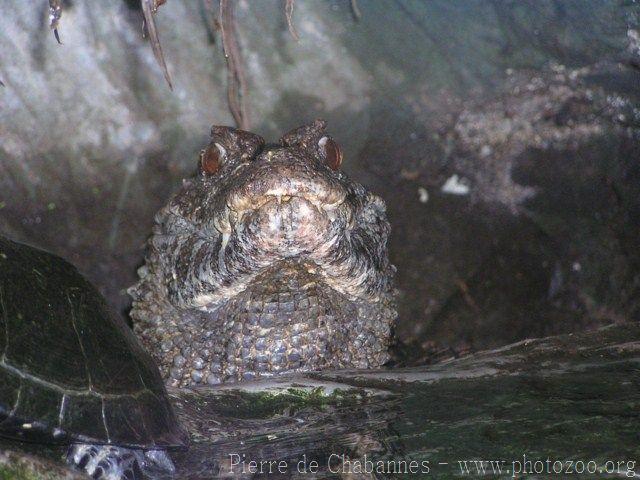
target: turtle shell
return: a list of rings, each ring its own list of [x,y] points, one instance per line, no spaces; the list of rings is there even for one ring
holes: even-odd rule
[[[186,435],[180,428],[169,401],[159,372],[151,357],[144,351],[123,319],[110,310],[97,290],[71,265],[57,256],[0,237],[0,436],[24,440],[56,443],[76,441],[101,444],[113,444],[137,448],[166,448],[186,445]]]

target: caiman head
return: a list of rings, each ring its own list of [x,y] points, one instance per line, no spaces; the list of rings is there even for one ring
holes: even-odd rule
[[[383,200],[349,178],[340,168],[343,154],[335,140],[325,133],[325,122],[319,120],[285,134],[278,144],[266,144],[261,136],[229,127],[212,127],[210,144],[201,152],[198,177],[185,181],[182,188],[158,215],[146,268],[152,268],[158,291],[173,308],[163,316],[180,316],[181,320],[166,318],[148,327],[167,331],[166,324],[189,324],[191,339],[197,327],[204,338],[216,337],[207,352],[221,342],[215,364],[231,365],[231,373],[223,371],[221,379],[285,370],[348,366],[366,367],[383,363],[387,358],[391,322],[395,316],[391,299],[394,267],[389,263],[386,244],[390,229]],[[303,334],[308,335],[296,346],[292,338]],[[278,352],[286,357],[281,362],[273,359]],[[294,349],[293,362],[286,360]]]

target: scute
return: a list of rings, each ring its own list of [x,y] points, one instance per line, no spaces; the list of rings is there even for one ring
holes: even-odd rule
[[[8,257],[1,259],[0,289],[3,329],[5,333],[5,341],[2,346],[3,363],[9,364],[27,375],[45,376],[49,381],[69,389],[85,389],[88,384],[86,366],[76,336],[69,338],[68,321],[63,317],[68,317],[71,300],[67,300],[62,285],[43,283],[43,276],[66,276],[68,272],[63,271],[53,272],[44,265],[34,265],[30,272],[24,272],[19,269],[11,268],[11,263],[21,261],[2,248],[2,253]],[[40,296],[44,301],[37,301]]]
[[[0,369],[0,397],[3,401],[0,405],[0,423],[3,417],[3,411],[7,414],[13,407],[15,405],[18,398],[18,393],[20,385],[20,379],[6,371]],[[2,407],[8,407],[5,409]]]
[[[109,400],[105,401],[105,412],[104,423],[108,429],[109,435],[116,437],[122,437],[128,435],[132,438],[132,443],[144,443],[144,439],[149,435],[146,424],[148,421],[142,411],[141,406],[138,400],[130,397],[125,397],[113,402]]]
[[[64,407],[62,424],[64,427],[65,431],[76,432],[82,432],[82,436],[88,438],[102,438],[108,442],[110,440],[107,434],[102,417],[102,398],[96,395],[74,395],[66,398]]]
[[[37,431],[39,440],[57,440],[61,438],[77,438],[85,441],[142,447],[184,446],[186,437],[177,423],[157,368],[150,357],[140,346],[129,328],[120,317],[112,313],[96,289],[81,276],[73,266],[53,255],[0,237],[0,435],[24,439],[25,431],[15,432],[16,425],[27,423],[27,430]]]
[[[62,399],[61,393],[55,390],[50,389],[31,381],[26,380],[22,380],[20,395],[13,416],[23,422],[26,430],[38,429],[38,425],[56,425],[58,421],[58,416]]]
[[[0,402],[0,432],[9,422],[8,418],[11,412],[16,405],[19,398],[19,391],[21,383],[19,378],[0,368],[0,399],[2,399]]]

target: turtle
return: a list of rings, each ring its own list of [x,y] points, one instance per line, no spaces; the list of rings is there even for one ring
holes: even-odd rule
[[[173,410],[157,366],[140,345],[130,328],[121,317],[109,308],[101,295],[70,263],[50,253],[0,237],[0,436],[10,443],[29,442],[66,446],[66,460],[72,467],[82,470],[95,479],[114,480],[136,480],[154,472],[172,472],[174,467],[167,451],[174,448],[186,448],[189,436],[180,425]]]

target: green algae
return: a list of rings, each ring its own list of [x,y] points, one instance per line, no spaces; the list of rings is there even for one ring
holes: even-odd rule
[[[310,389],[291,387],[280,391],[266,391],[254,392],[238,390],[231,390],[219,392],[216,396],[216,412],[222,416],[232,416],[239,419],[264,419],[279,415],[294,415],[301,410],[308,409],[316,411],[325,411],[331,408],[342,408],[355,406],[362,403],[363,399],[367,395],[361,390],[355,389],[335,390],[329,393],[322,387],[317,387]],[[200,401],[208,401],[208,399],[200,397]]]

